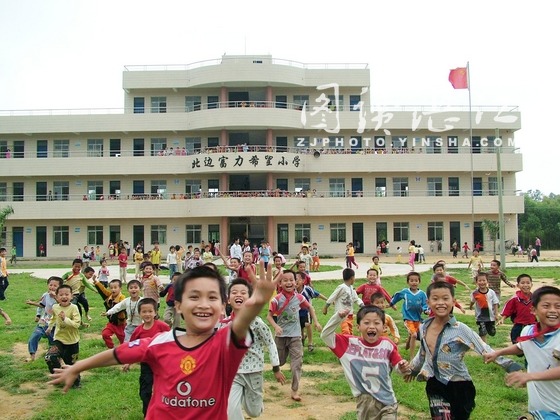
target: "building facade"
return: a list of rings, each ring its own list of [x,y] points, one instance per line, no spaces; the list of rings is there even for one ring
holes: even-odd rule
[[[354,242],[358,252],[373,254],[381,241],[388,241],[391,254],[401,247],[405,253],[410,239],[428,249],[439,241],[446,253],[453,241],[489,243],[488,234],[482,230],[482,220],[497,220],[501,199],[507,239],[517,240],[517,215],[523,212],[523,197],[517,192],[515,174],[522,170],[522,155],[515,146],[514,134],[520,127],[520,111],[515,107],[464,108],[456,107],[382,107],[369,97],[370,73],[367,64],[309,65],[263,56],[224,56],[220,59],[181,66],[130,66],[123,71],[124,109],[118,113],[93,110],[43,111],[3,111],[0,117],[0,207],[12,206],[15,212],[7,220],[2,242],[9,246],[15,244],[21,257],[38,257],[41,244],[49,257],[73,257],[82,246],[100,246],[105,252],[109,241],[123,240],[134,244],[159,242],[164,250],[171,245],[219,241],[223,247],[237,237],[256,243],[266,238],[274,249],[289,255],[298,251],[303,238],[318,243],[320,255],[342,255],[348,242]]]

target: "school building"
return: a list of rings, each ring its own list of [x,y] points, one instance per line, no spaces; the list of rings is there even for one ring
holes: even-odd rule
[[[277,251],[291,255],[298,251],[303,237],[318,243],[320,255],[342,255],[348,242],[354,242],[357,253],[373,254],[379,242],[386,240],[393,255],[400,246],[405,252],[411,239],[429,251],[429,243],[441,241],[445,253],[453,241],[490,243],[489,234],[482,229],[482,220],[498,220],[500,197],[507,239],[517,240],[517,216],[524,211],[524,201],[516,186],[516,173],[522,170],[522,155],[515,145],[514,133],[521,128],[520,111],[515,107],[469,107],[383,106],[370,96],[370,71],[367,64],[308,64],[276,59],[268,55],[244,56],[225,55],[219,59],[185,65],[126,66],[123,71],[124,107],[119,113],[95,110],[2,111],[0,115],[0,209],[10,205],[15,212],[8,217],[1,243],[16,246],[21,257],[37,257],[42,243],[48,257],[72,257],[85,245],[100,245],[105,252],[109,241],[124,240],[133,244],[159,242],[165,252],[170,245],[220,241],[222,249],[236,237],[247,238],[254,244],[266,239]]]

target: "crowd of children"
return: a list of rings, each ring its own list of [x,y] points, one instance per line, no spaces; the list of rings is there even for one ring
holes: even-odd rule
[[[146,254],[138,247],[132,258],[136,267],[134,279],[127,280],[120,257],[127,252],[118,252],[120,279],[111,279],[106,262],[102,261],[98,274],[79,259],[72,261],[72,270],[62,276],[49,278],[46,291],[38,300],[27,300],[27,304],[37,307],[37,323],[28,342],[29,362],[35,360],[41,338],[47,338],[49,347],[45,357],[53,384],[63,384],[63,391],[81,386],[81,372],[92,368],[120,364],[140,363],[139,392],[145,418],[161,418],[179,415],[183,418],[243,419],[243,411],[249,416],[258,418],[264,410],[264,349],[268,351],[275,379],[282,384],[287,381],[281,369],[289,360],[291,375],[291,397],[296,403],[303,400],[300,389],[305,342],[310,353],[315,349],[312,327],[321,332],[321,338],[338,358],[356,401],[358,419],[397,419],[398,406],[391,380],[391,371],[396,370],[408,380],[425,380],[431,418],[468,419],[475,407],[476,390],[464,360],[464,353],[473,350],[484,356],[486,362],[496,362],[508,372],[507,385],[528,385],[530,412],[537,418],[560,418],[560,392],[560,289],[553,287],[543,287],[532,293],[532,276],[522,273],[517,279],[517,293],[500,309],[500,283],[515,287],[500,269],[499,261],[493,260],[487,273],[476,248],[470,260],[475,288],[470,294],[470,309],[474,309],[478,334],[456,319],[453,313],[455,307],[465,311],[455,297],[455,285],[470,286],[445,272],[445,262],[439,260],[433,267],[433,275],[425,292],[422,287],[421,274],[413,270],[406,275],[406,287],[392,295],[382,286],[379,256],[374,256],[365,282],[355,289],[356,273],[350,266],[342,270],[342,281],[327,298],[313,287],[310,274],[320,268],[317,245],[304,242],[294,264],[288,269],[283,255],[260,249],[257,264],[250,246],[238,256],[227,258],[218,249],[171,247],[165,260],[168,264],[170,282],[165,286],[158,276],[160,265],[153,262],[153,252]],[[80,329],[88,327],[89,303],[85,295],[86,288],[96,292],[103,300],[107,322],[100,334],[108,350],[78,362]],[[495,351],[486,342],[496,334],[496,327],[507,318],[512,320],[511,347]],[[399,352],[400,334],[397,322],[384,311],[390,306],[394,311],[402,300],[402,326],[408,331],[404,350],[409,350],[406,359]],[[318,297],[324,300],[323,315],[334,305],[334,314],[322,328],[311,300]],[[229,286],[212,263],[214,257],[221,257],[229,275]],[[524,354],[527,362],[527,372],[516,362],[502,356]],[[355,265],[353,245],[348,244],[347,266]],[[159,298],[165,298],[163,321],[159,320]],[[268,326],[258,315],[266,304]],[[156,262],[163,259],[156,243]],[[213,382],[204,378],[207,371],[212,371]],[[128,298],[122,292],[123,284],[127,288]],[[2,311],[7,324],[10,318]]]

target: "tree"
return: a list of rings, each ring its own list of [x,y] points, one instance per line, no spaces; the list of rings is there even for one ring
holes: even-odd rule
[[[493,221],[488,219],[484,219],[481,224],[484,231],[486,231],[490,238],[493,242],[493,249],[494,259],[496,259],[496,243],[499,233],[499,224],[497,221]]]
[[[14,212],[13,208],[11,206],[7,206],[1,209],[0,210],[0,240],[4,235],[4,226],[7,219],[9,215],[13,214]]]

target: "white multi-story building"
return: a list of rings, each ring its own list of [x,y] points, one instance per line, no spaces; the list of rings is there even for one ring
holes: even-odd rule
[[[164,250],[170,245],[220,241],[224,246],[238,236],[256,243],[266,238],[274,249],[290,255],[299,250],[303,237],[318,243],[321,254],[341,255],[347,242],[355,242],[357,251],[372,255],[380,241],[388,241],[392,253],[399,246],[406,250],[410,239],[429,250],[429,243],[440,240],[446,253],[453,242],[489,241],[481,226],[483,219],[498,220],[499,198],[502,198],[506,239],[517,239],[517,215],[523,212],[523,197],[517,194],[515,175],[522,170],[522,155],[514,145],[514,132],[520,128],[520,113],[516,107],[463,108],[451,107],[382,107],[369,96],[370,74],[367,64],[304,64],[263,56],[225,56],[220,59],[181,66],[129,66],[123,71],[124,109],[118,112],[93,110],[43,111],[2,111],[0,118],[0,208],[10,205],[15,211],[7,220],[3,242],[10,247],[13,242],[22,256],[37,257],[41,243],[50,257],[71,257],[85,245],[99,245],[105,250],[109,241],[124,240],[134,244],[159,242]]]

